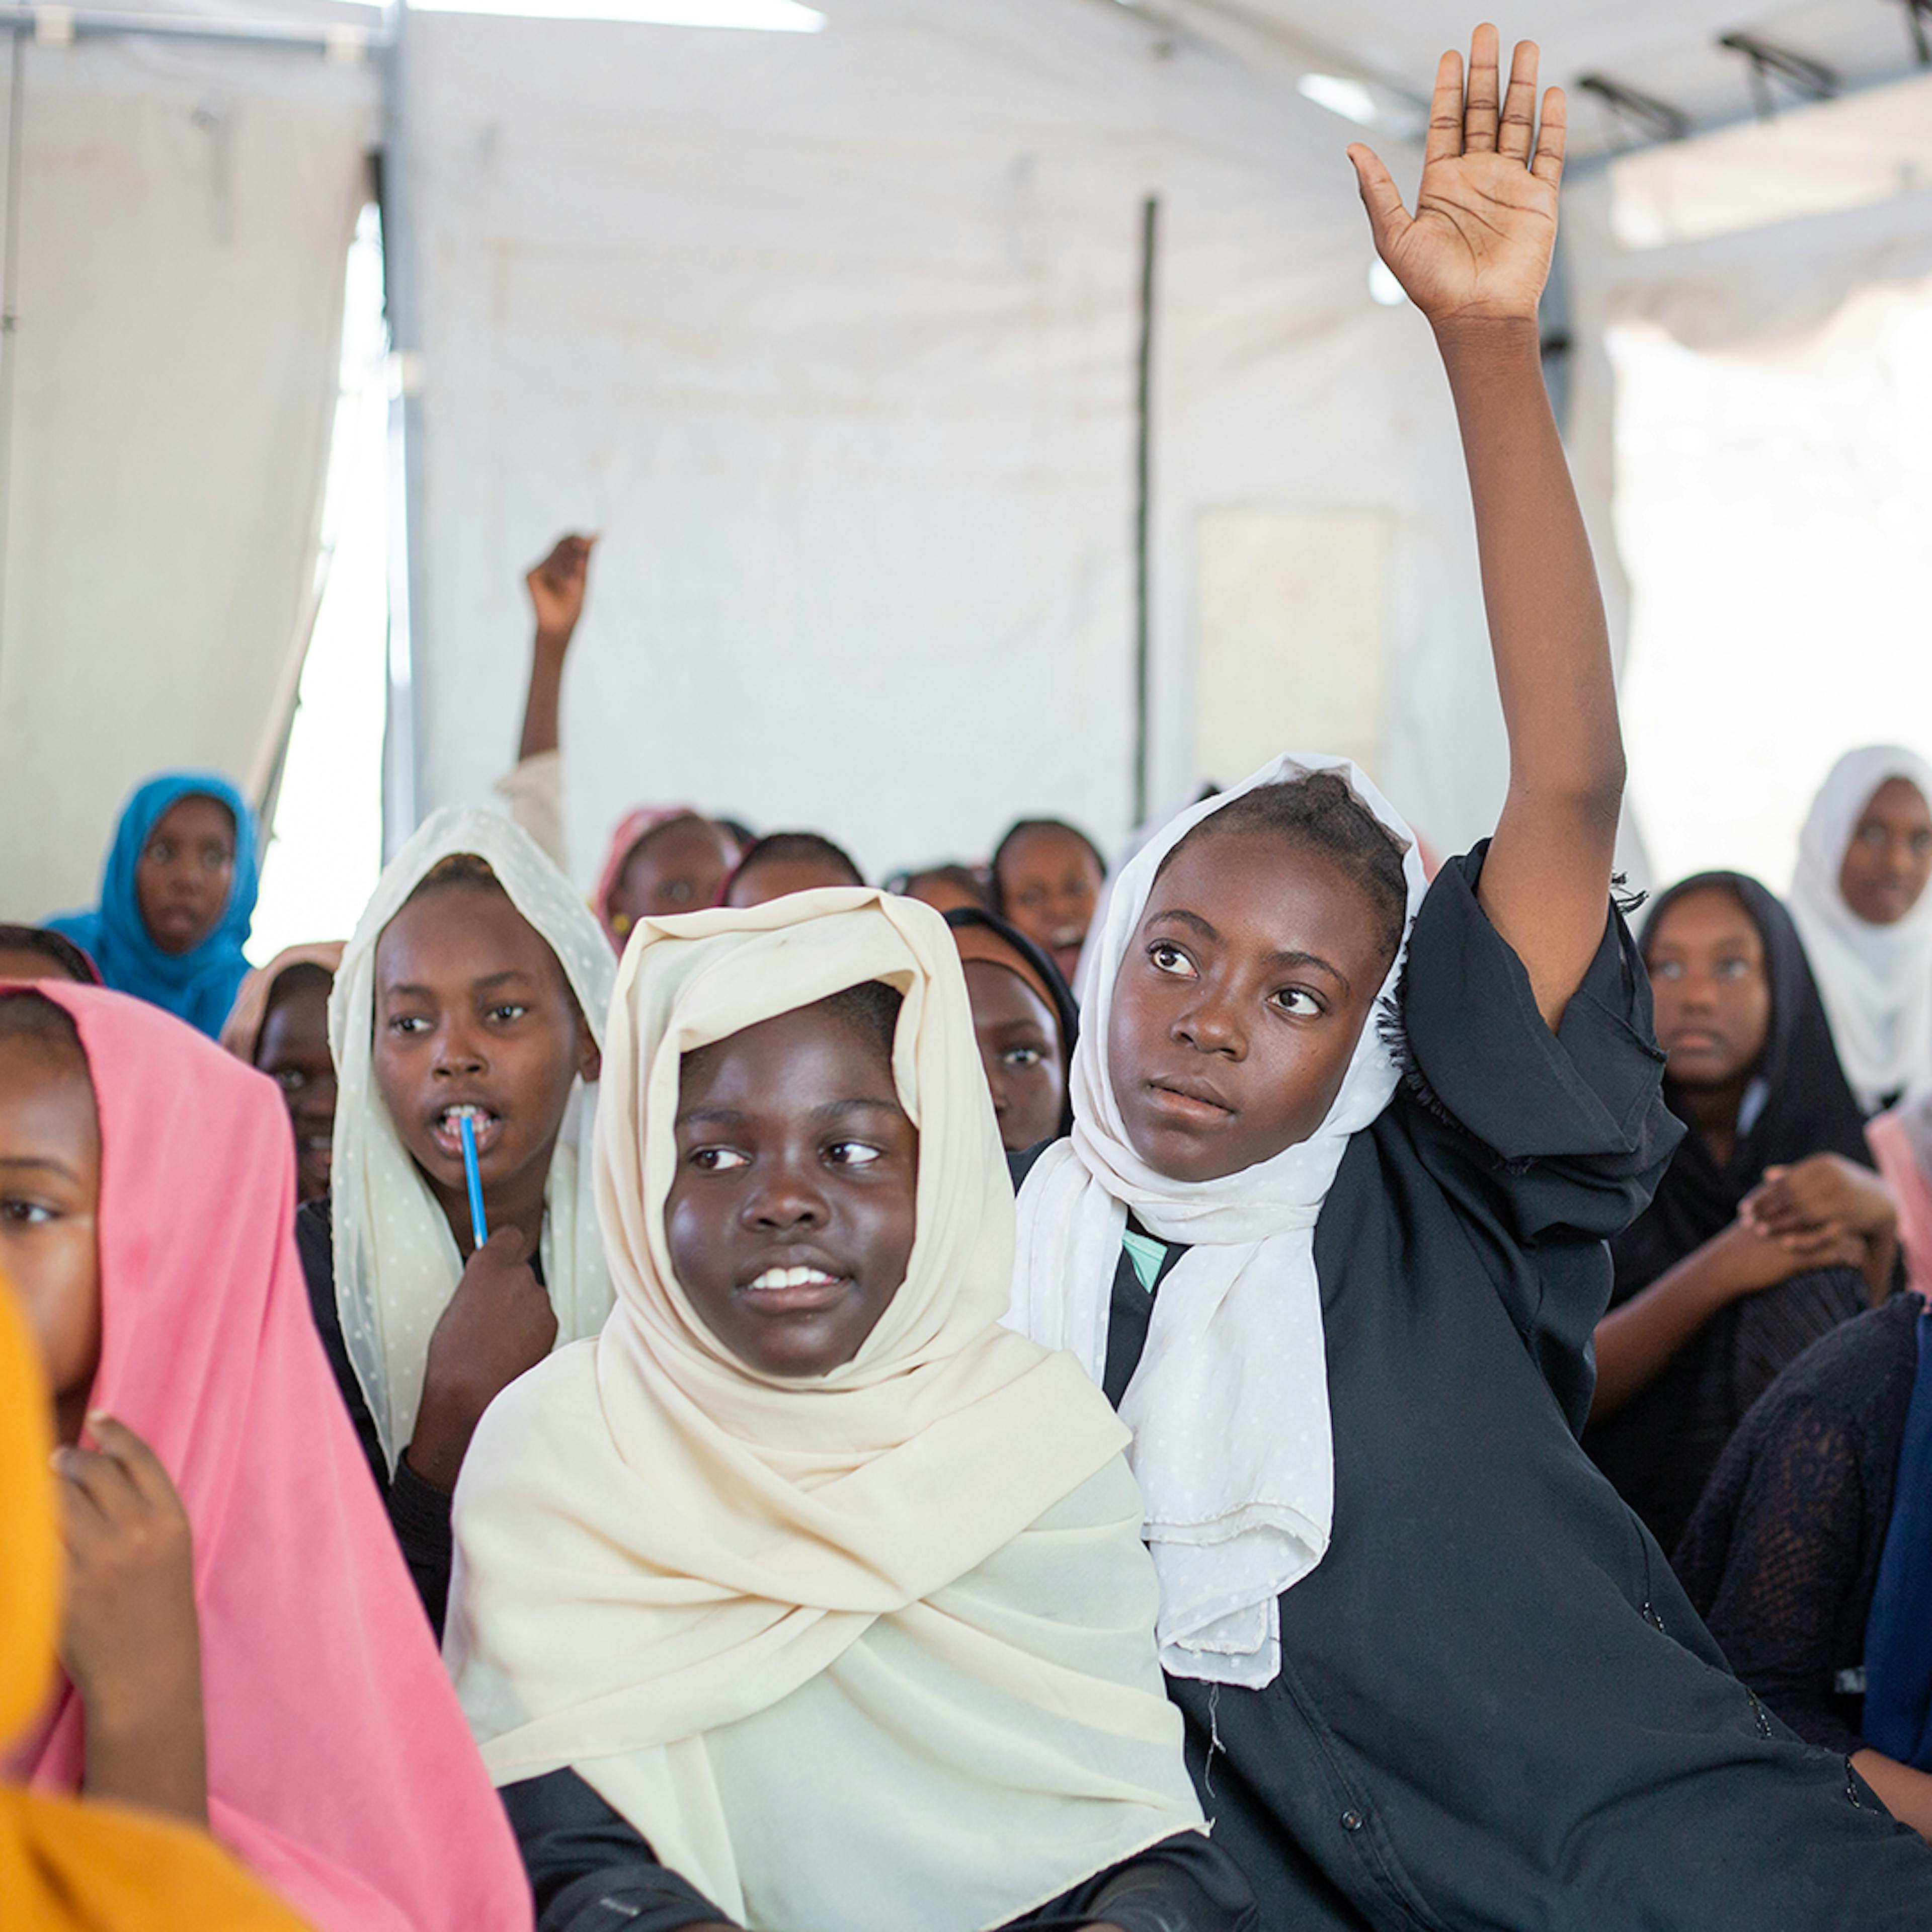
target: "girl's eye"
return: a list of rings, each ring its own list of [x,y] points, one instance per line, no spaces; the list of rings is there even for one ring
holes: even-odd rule
[[[1297,1017],[1313,1016],[1320,1014],[1323,1010],[1320,1002],[1310,992],[1300,988],[1291,988],[1282,990],[1275,996],[1276,1003],[1282,1010]]]
[[[1001,1056],[1004,1064],[1018,1069],[1029,1069],[1040,1064],[1045,1057],[1040,1048],[1030,1046],[1020,1046],[1007,1049]]]
[[[41,1226],[56,1218],[54,1211],[42,1204],[21,1199],[0,1199],[0,1220],[16,1226]]]
[[[1177,946],[1168,942],[1156,942],[1149,947],[1148,956],[1158,971],[1183,976],[1192,972],[1192,965],[1186,954]]]
[[[530,1010],[526,1005],[517,1003],[505,1003],[492,1007],[488,1016],[491,1019],[506,1024],[512,1022],[524,1016]]]
[[[739,1150],[727,1148],[707,1147],[694,1150],[690,1157],[692,1166],[705,1172],[718,1172],[748,1166],[748,1157]]]
[[[172,848],[168,843],[157,841],[147,848],[146,856],[154,863],[165,864],[170,862],[173,856]]]
[[[1650,968],[1651,975],[1655,980],[1673,981],[1682,977],[1682,968],[1678,962],[1659,962]]]
[[[1744,976],[1747,970],[1746,962],[1741,959],[1726,959],[1718,963],[1717,976],[1720,980],[1737,980]]]
[[[866,1167],[882,1158],[880,1150],[868,1144],[853,1141],[843,1141],[835,1144],[828,1150],[828,1156],[835,1165],[846,1167]]]
[[[393,1017],[388,1023],[392,1033],[412,1036],[420,1030],[428,1030],[430,1022],[422,1016],[406,1015]]]
[[[300,1090],[309,1083],[307,1074],[298,1068],[286,1068],[278,1071],[274,1077],[283,1091],[292,1094]]]

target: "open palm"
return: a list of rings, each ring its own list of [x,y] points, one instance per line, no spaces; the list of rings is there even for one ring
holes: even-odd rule
[[[1381,159],[1361,143],[1349,148],[1378,252],[1414,304],[1436,324],[1460,318],[1533,319],[1549,269],[1554,241],[1565,129],[1564,94],[1553,87],[1544,97],[1538,132],[1537,92],[1538,50],[1532,42],[1516,46],[1507,94],[1501,96],[1497,31],[1485,24],[1473,34],[1466,90],[1460,55],[1445,52],[1438,67],[1422,175],[1412,216]]]

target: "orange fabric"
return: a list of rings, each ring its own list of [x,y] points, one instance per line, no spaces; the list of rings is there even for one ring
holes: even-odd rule
[[[106,1804],[36,1796],[14,1786],[0,1788],[0,1924],[13,1932],[299,1932],[302,1922],[239,1868],[212,1840],[188,1828]],[[57,1627],[58,1570],[48,1397],[30,1340],[9,1289],[0,1281],[0,1742],[14,1737],[36,1712],[52,1678]]]

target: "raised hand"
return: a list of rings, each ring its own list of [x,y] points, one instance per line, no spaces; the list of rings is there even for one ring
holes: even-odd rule
[[[554,1344],[558,1325],[553,1306],[530,1264],[527,1242],[515,1227],[502,1226],[470,1258],[428,1343],[422,1395],[407,1460],[417,1475],[438,1488],[452,1490],[476,1426],[490,1401],[512,1381],[544,1359]]]
[[[588,565],[597,537],[573,533],[560,536],[548,556],[528,572],[525,580],[536,619],[538,642],[566,646],[581,616],[587,584]]]
[[[97,1413],[87,1419],[98,1449],[63,1448],[56,1452],[68,1570],[61,1650],[64,1668],[83,1702],[86,1738],[85,1788],[89,1794],[206,1822],[205,1730],[190,1524],[166,1471],[141,1438],[121,1423]]]
[[[1380,255],[1418,308],[1436,326],[1463,320],[1534,319],[1552,260],[1565,136],[1565,96],[1556,87],[1544,94],[1538,130],[1538,46],[1526,40],[1516,46],[1507,93],[1499,100],[1498,40],[1495,27],[1483,24],[1473,34],[1466,90],[1461,56],[1446,51],[1438,64],[1415,212],[1411,216],[1384,164],[1360,142],[1348,149]]]

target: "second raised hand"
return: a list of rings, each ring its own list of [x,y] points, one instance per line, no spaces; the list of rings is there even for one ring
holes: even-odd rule
[[[1446,51],[1438,64],[1415,213],[1410,214],[1388,169],[1371,148],[1357,142],[1348,148],[1378,253],[1415,305],[1437,326],[1460,320],[1534,319],[1552,256],[1565,135],[1564,95],[1556,87],[1544,94],[1538,130],[1537,46],[1526,40],[1516,47],[1506,95],[1501,95],[1498,33],[1486,23],[1473,33],[1466,89],[1461,56]]]

